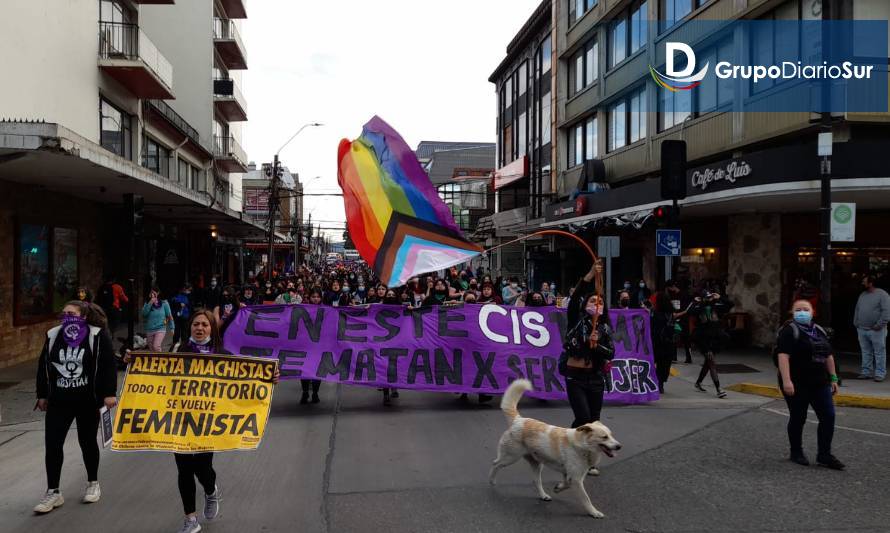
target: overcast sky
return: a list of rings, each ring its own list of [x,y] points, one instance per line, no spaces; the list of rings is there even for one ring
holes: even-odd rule
[[[248,101],[249,122],[244,127],[244,145],[250,160],[270,163],[276,150],[305,122],[324,122],[323,128],[308,128],[281,152],[280,159],[293,171],[298,171],[308,193],[338,192],[336,152],[340,138],[357,138],[364,123],[376,113],[398,130],[412,149],[422,140],[495,142],[496,93],[487,78],[504,57],[506,46],[537,6],[540,0],[397,0],[316,2],[304,0],[257,0],[247,3],[249,17],[243,25],[250,69],[244,73],[243,91]],[[345,219],[341,197],[309,197],[305,197],[305,212],[328,227],[340,227]]]

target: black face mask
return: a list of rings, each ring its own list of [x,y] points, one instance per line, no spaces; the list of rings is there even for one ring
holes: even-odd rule
[[[620,305],[623,307],[629,307],[630,303],[629,299],[623,299],[620,301]]]

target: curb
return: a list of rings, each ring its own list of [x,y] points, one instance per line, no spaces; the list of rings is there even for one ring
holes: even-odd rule
[[[890,409],[890,397],[873,396],[858,394],[837,393],[834,397],[834,402],[836,406],[857,407],[879,409]],[[777,386],[772,386],[750,383],[738,383],[724,388],[731,391],[780,399],[784,398]]]

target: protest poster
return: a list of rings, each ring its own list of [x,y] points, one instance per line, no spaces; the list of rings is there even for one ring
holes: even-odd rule
[[[152,450],[185,453],[257,449],[266,427],[273,392],[273,378],[277,364],[276,360],[228,355],[181,353],[134,353],[128,368],[114,422],[112,450],[119,451]]]
[[[492,304],[429,307],[411,310],[403,306],[374,304],[369,306],[336,308],[310,305],[275,305],[243,308],[227,325],[223,337],[225,349],[234,353],[278,359],[282,379],[315,379],[366,386],[446,392],[502,394],[513,379],[527,378],[535,387],[529,396],[545,399],[566,399],[565,384],[557,369],[567,322],[566,311],[555,307],[515,308]],[[642,403],[659,399],[650,332],[650,320],[647,310],[611,310],[615,358],[607,377],[606,400],[618,403]]]
[[[111,411],[107,406],[103,406],[100,410],[100,433],[102,446],[106,448],[108,447],[112,440],[113,434],[113,416]]]

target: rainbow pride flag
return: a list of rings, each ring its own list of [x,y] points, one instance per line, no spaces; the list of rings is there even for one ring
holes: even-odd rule
[[[436,271],[466,262],[482,252],[481,248],[465,239],[448,208],[441,199],[412,151],[397,132],[376,115],[364,127],[361,136],[354,141],[341,140],[338,151],[338,182],[343,191],[348,230],[358,252],[387,286],[399,286],[415,275]]]

